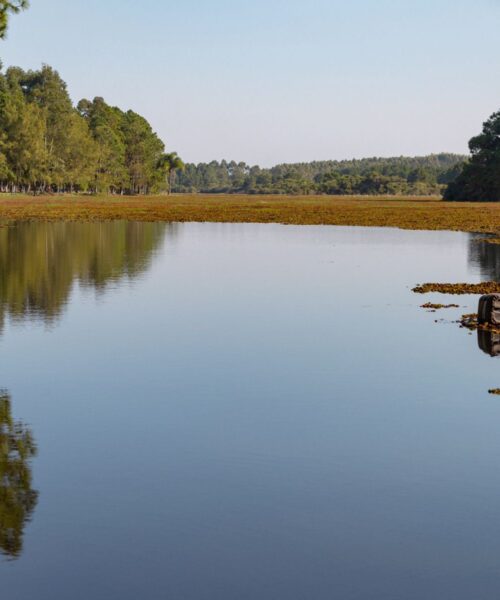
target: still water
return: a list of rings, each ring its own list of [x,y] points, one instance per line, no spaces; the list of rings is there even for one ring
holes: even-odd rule
[[[15,600],[255,600],[390,600],[497,599],[500,588],[500,398],[488,395],[488,388],[500,387],[500,361],[479,349],[477,338],[451,321],[476,308],[476,297],[459,297],[460,308],[431,314],[418,306],[427,300],[443,300],[439,295],[415,296],[409,288],[424,281],[452,282],[500,279],[500,246],[487,245],[468,234],[381,229],[232,224],[24,224],[0,229],[0,577],[2,599]]]

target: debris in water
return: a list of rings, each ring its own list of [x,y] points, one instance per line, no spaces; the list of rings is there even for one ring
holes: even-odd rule
[[[420,308],[429,309],[432,311],[434,311],[442,309],[455,308],[459,308],[460,306],[456,304],[438,304],[429,302],[420,306],[422,307]]]
[[[454,295],[475,294],[491,294],[500,293],[500,282],[484,282],[475,284],[467,283],[425,283],[413,288],[413,292],[424,294],[434,292]]]

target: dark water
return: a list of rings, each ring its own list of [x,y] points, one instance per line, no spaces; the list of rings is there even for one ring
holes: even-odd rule
[[[490,357],[488,344],[449,321],[475,309],[475,297],[460,297],[463,308],[428,314],[418,305],[441,296],[415,297],[409,287],[424,281],[476,281],[500,277],[500,246],[488,246],[465,234],[354,228],[200,224],[26,224],[0,230],[0,412],[0,597],[12,600],[122,600],[151,599],[220,600],[497,599],[500,591],[500,400],[486,392],[500,385],[500,360]]]

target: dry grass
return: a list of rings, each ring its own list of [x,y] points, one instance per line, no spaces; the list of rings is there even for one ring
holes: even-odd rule
[[[138,197],[82,196],[53,196],[35,197],[2,195],[0,199],[0,219],[15,220],[63,220],[80,221],[117,220],[188,222],[241,222],[342,225],[394,227],[406,229],[449,230],[500,234],[500,204],[488,203],[448,203],[435,198],[411,197],[400,198],[390,197],[285,196],[201,195],[185,195]]]

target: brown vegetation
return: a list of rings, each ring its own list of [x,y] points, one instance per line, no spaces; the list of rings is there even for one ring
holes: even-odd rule
[[[447,203],[434,198],[295,196],[184,195],[137,197],[113,196],[48,196],[36,197],[7,195],[0,196],[0,219],[15,220],[67,220],[88,221],[121,219],[125,220],[185,222],[189,221],[282,223],[287,224],[311,224],[392,227],[407,229],[434,230],[449,230],[500,234],[500,204],[462,203]]]
[[[478,294],[483,295],[495,293],[500,293],[500,282],[483,282],[475,284],[467,283],[428,283],[422,284],[414,288],[412,292],[423,294],[432,292],[436,292],[446,294],[457,295]]]
[[[459,305],[455,304],[450,304],[446,305],[437,303],[432,303],[430,302],[425,304],[421,305],[421,308],[430,309],[428,310],[434,311],[442,309],[455,308],[459,308]]]

